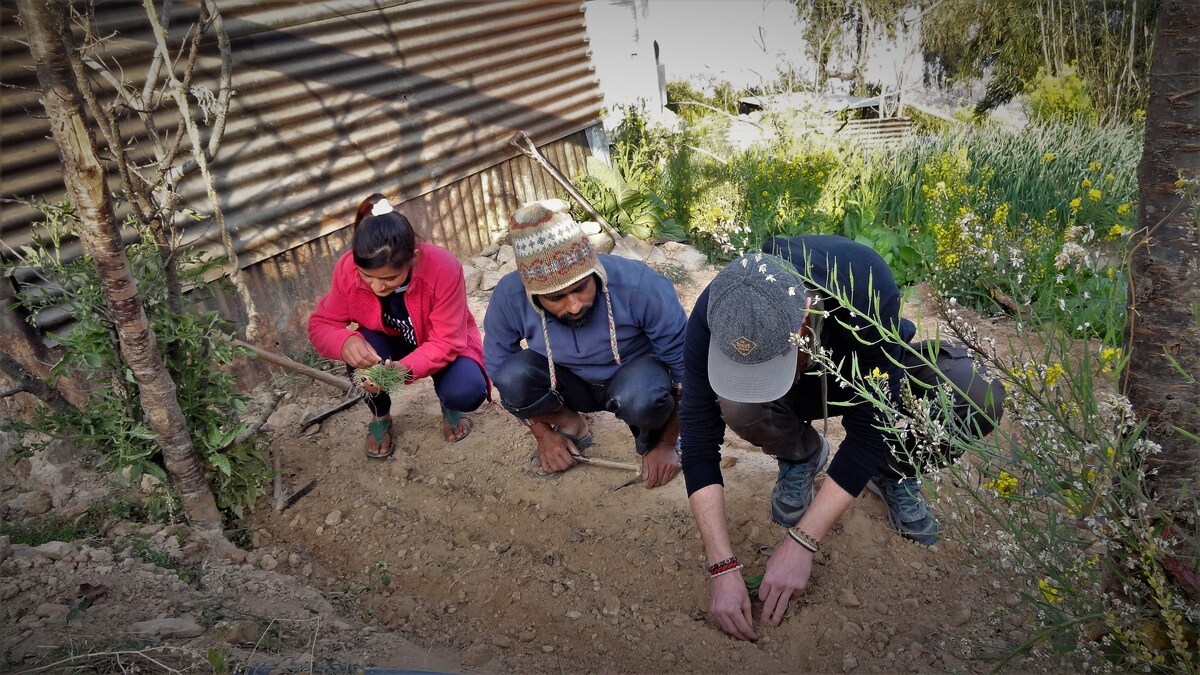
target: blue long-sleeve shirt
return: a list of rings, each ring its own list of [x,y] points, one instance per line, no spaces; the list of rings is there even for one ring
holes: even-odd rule
[[[669,368],[673,381],[682,382],[684,377],[683,348],[687,318],[672,282],[641,262],[604,254],[597,256],[605,271],[620,357],[626,363],[644,354],[653,354]],[[531,303],[518,273],[512,272],[501,279],[495,288],[484,318],[484,357],[487,370],[492,374],[508,358],[522,349],[520,342],[525,339],[529,349],[546,356],[546,346],[540,316]],[[593,309],[581,325],[572,327],[560,322],[551,313],[546,313],[546,325],[555,364],[570,370],[586,381],[595,383],[609,380],[619,368],[612,354],[605,294],[598,288]]]
[[[887,374],[893,400],[898,400],[902,372],[896,365],[902,353],[900,344],[863,319],[870,315],[889,328],[900,326],[901,338],[908,342],[916,328],[900,316],[901,293],[891,272],[881,257],[869,247],[836,235],[811,235],[790,238],[776,237],[765,242],[761,250],[791,262],[810,287],[824,290],[826,316],[819,341],[834,363],[840,363],[843,377],[852,378],[852,362],[856,356],[859,373],[870,373],[876,368]],[[684,354],[686,374],[680,410],[680,431],[683,469],[688,495],[710,484],[723,484],[720,466],[720,448],[726,429],[715,394],[709,382],[707,367],[711,332],[708,320],[709,288],[700,294],[688,322]],[[878,428],[880,411],[865,401],[848,407],[838,407],[847,434],[828,470],[828,476],[851,495],[857,495],[885,461],[889,448],[885,434]],[[849,307],[838,303],[838,297],[849,299]]]

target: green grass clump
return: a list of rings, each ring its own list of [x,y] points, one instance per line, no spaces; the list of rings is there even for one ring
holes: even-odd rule
[[[352,377],[354,384],[361,389],[364,383],[368,379],[390,394],[397,393],[405,384],[411,371],[400,363],[393,363],[389,365],[379,364],[363,369],[355,369]]]

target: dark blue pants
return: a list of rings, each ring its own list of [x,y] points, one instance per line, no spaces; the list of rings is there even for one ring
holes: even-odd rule
[[[555,365],[557,389],[551,389],[549,363],[545,356],[528,349],[512,355],[491,375],[504,408],[522,420],[553,413],[563,407],[578,412],[609,411],[630,427],[638,454],[644,455],[658,443],[663,428],[675,407],[669,368],[654,356],[644,355],[622,365],[614,376],[603,382],[589,383],[567,368]]]
[[[436,394],[443,407],[453,411],[465,412],[477,410],[487,398],[487,381],[480,366],[469,358],[461,355],[448,365],[432,375]],[[359,329],[363,336],[382,359],[398,360],[413,350],[401,337],[369,329]],[[385,391],[378,394],[368,394],[363,398],[374,416],[379,417],[390,414],[391,398]]]

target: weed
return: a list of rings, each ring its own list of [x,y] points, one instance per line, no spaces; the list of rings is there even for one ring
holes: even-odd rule
[[[114,520],[127,520],[135,514],[136,510],[131,503],[111,497],[96,502],[84,513],[74,518],[65,518],[53,513],[43,516],[33,517],[21,522],[0,521],[0,534],[9,536],[12,543],[36,546],[53,541],[70,542],[97,537],[101,534],[108,523]]]
[[[145,420],[137,382],[121,357],[119,342],[95,264],[87,257],[71,260],[62,250],[73,237],[77,219],[69,204],[31,203],[46,219],[33,229],[33,238],[15,262],[3,264],[4,276],[16,276],[19,271],[36,270],[44,284],[20,287],[16,300],[32,320],[43,312],[67,310],[74,321],[70,330],[54,336],[64,348],[62,358],[50,368],[51,379],[70,377],[88,389],[83,407],[63,413],[41,410],[36,425],[45,434],[99,450],[114,473],[129,468],[132,481],[147,473],[165,483],[167,479],[155,433]],[[270,475],[262,449],[253,442],[231,445],[247,426],[238,418],[247,411],[247,396],[236,391],[234,378],[226,369],[242,351],[226,338],[227,323],[214,311],[202,311],[198,304],[221,286],[205,282],[204,276],[221,262],[183,249],[166,261],[152,236],[131,217],[125,224],[140,236],[127,250],[128,259],[145,311],[160,345],[164,345],[163,358],[172,377],[193,446],[206,467],[219,507],[239,519],[261,494]],[[178,265],[182,282],[193,289],[176,303],[164,281],[169,265]]]

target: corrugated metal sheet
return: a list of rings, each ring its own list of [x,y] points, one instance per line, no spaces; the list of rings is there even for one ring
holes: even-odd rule
[[[462,254],[483,247],[521,198],[558,194],[560,190],[506,143],[515,129],[524,129],[568,175],[581,172],[587,145],[577,133],[598,121],[601,96],[591,68],[580,2],[496,2],[342,0],[326,3],[220,2],[232,46],[235,95],[221,149],[213,169],[221,202],[243,268],[339,231],[347,225],[359,200],[376,190],[407,204],[403,208],[428,238]],[[0,195],[63,195],[57,155],[42,116],[35,72],[12,6],[0,5],[0,98]],[[99,34],[120,33],[106,44],[135,83],[147,67],[152,46],[144,15],[136,3],[95,3]],[[12,247],[28,242],[33,211],[7,203],[0,208],[0,240]],[[186,235],[221,256],[218,234],[208,221],[191,226]],[[199,180],[189,179],[179,189],[189,207],[209,212]],[[218,64],[214,45],[200,55],[201,80],[215,89]],[[184,6],[171,24],[175,33],[190,22],[196,8]]]

